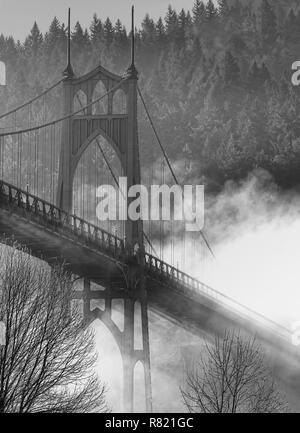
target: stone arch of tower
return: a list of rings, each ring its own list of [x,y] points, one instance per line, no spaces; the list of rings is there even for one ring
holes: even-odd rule
[[[73,100],[73,110],[74,112],[78,112],[79,111],[81,107],[83,107],[87,105],[87,96],[85,92],[83,90],[79,89],[75,94]],[[79,115],[84,115],[84,110],[82,110],[82,111],[77,114]]]
[[[104,114],[104,115],[109,113],[109,97],[108,94],[105,98],[92,106],[92,114],[94,115],[101,114],[99,115]],[[92,96],[92,101],[96,100],[100,97],[106,94],[109,89],[109,87],[107,87],[107,82],[105,86],[105,83],[101,80],[99,80],[94,86]]]
[[[105,311],[98,307],[91,311],[92,317],[93,315],[93,320],[99,320],[104,324],[111,334],[117,344],[118,347],[120,351],[121,356],[122,354],[122,334],[118,327],[112,319],[110,315]]]
[[[113,186],[116,191],[117,186],[115,179],[119,179],[123,172],[120,153],[116,145],[103,131],[99,130],[92,134],[81,147],[75,156],[71,169],[72,185],[73,183],[72,194],[72,208],[77,216],[81,218],[86,219],[91,223],[122,238],[125,236],[125,225],[124,221],[112,221],[99,219],[97,213],[97,209],[100,199],[98,193],[100,187],[107,184]],[[113,195],[111,197],[112,203],[114,203]]]
[[[71,173],[72,181],[74,180],[74,176],[78,165],[80,161],[82,156],[84,153],[93,142],[100,137],[104,138],[109,145],[111,146],[119,161],[123,169],[121,154],[120,150],[115,142],[111,137],[107,135],[103,129],[99,128],[92,133],[80,147],[74,156],[74,158],[72,164]]]
[[[91,282],[85,278],[83,292],[83,309],[85,320],[87,326],[96,320],[100,320],[109,331],[117,344],[120,351],[123,363],[123,404],[126,412],[134,412],[135,386],[134,388],[136,364],[141,363],[143,370],[145,385],[144,389],[145,395],[145,404],[147,411],[151,411],[151,389],[150,370],[149,347],[148,330],[147,305],[141,287],[138,292],[134,293],[131,290],[133,281],[127,286],[127,290],[123,289],[116,292],[112,285],[108,282],[104,289],[95,291],[91,290]],[[113,301],[123,301],[123,314],[124,325],[121,330],[115,321],[112,314],[113,308]],[[135,316],[137,303],[139,306],[140,315],[139,328],[142,345],[137,348],[135,346],[136,335]],[[101,298],[102,304],[100,308],[98,303]],[[93,306],[93,300],[97,301]],[[140,278],[140,274],[136,277]]]
[[[94,308],[90,306],[90,301],[93,295],[89,290],[89,284],[86,280],[85,285],[85,291],[87,291],[91,294],[85,298],[89,304],[85,306],[85,316],[88,317],[87,325],[91,324],[94,320],[100,320],[106,327],[111,334],[115,341],[122,355],[124,347],[124,335],[125,329],[121,330],[115,322],[112,317],[112,313],[111,302],[105,302],[104,307],[100,307],[96,306]],[[145,361],[142,348],[141,346],[132,357],[132,368],[134,369],[139,362],[145,369]],[[135,300],[133,303],[134,307],[139,300]],[[124,300],[121,298],[117,298],[117,300]],[[142,321],[142,314],[141,319]]]
[[[113,95],[113,103],[112,110],[113,114],[125,114],[127,109],[126,102],[126,96],[123,90],[121,89],[119,89],[115,91]]]

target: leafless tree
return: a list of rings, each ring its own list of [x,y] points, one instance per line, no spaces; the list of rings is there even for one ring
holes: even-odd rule
[[[266,413],[287,412],[287,407],[276,385],[271,371],[267,365],[262,351],[255,339],[244,338],[239,334],[232,332],[226,332],[223,338],[215,337],[213,343],[205,343],[205,350],[193,367],[187,370],[187,382],[185,388],[181,390],[184,402],[189,411],[195,413]]]
[[[93,330],[85,329],[79,308],[72,304],[73,288],[72,279],[62,265],[52,267],[30,256],[26,250],[15,245],[11,247],[5,246],[0,247],[0,320],[5,323],[6,331],[4,346],[0,347],[0,412],[38,412],[42,413],[99,412],[107,411],[105,400],[105,388],[99,381],[94,369],[97,356],[95,350]]]

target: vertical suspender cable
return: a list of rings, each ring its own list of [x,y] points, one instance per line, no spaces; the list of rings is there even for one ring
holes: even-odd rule
[[[164,157],[174,180],[177,185],[180,185],[175,174],[171,164],[168,156],[163,146],[152,119],[152,118],[148,109],[146,103],[139,87],[137,87],[138,93],[140,97],[147,115],[148,119],[150,123],[156,138]],[[203,232],[203,231],[199,230],[200,233],[206,245],[214,259],[216,258],[212,249],[206,237]]]

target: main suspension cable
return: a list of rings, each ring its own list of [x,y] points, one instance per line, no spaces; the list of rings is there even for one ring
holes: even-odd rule
[[[10,111],[0,115],[0,120],[7,116],[11,115],[11,114],[15,113],[20,110],[31,104],[40,98],[44,96],[55,88],[64,81],[64,78],[54,84],[49,88],[44,91],[40,94],[28,101],[19,106],[14,109],[10,110]]]

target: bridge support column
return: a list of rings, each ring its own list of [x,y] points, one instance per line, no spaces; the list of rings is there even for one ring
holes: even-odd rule
[[[123,363],[123,410],[127,413],[132,413],[135,409],[135,391],[134,386],[135,378],[134,371],[137,362],[141,360],[144,370],[145,407],[147,413],[152,413],[152,398],[151,381],[150,356],[148,322],[147,306],[146,299],[134,299],[130,298],[125,300],[124,307],[124,320],[123,349],[122,353]],[[141,328],[143,348],[140,350],[135,349],[135,331],[134,327],[135,313],[135,303],[137,300],[141,305],[141,320],[142,328]]]
[[[116,294],[113,287],[108,281],[105,291],[101,292],[91,292],[90,281],[84,277],[83,286],[83,290],[77,299],[83,300],[83,314],[86,324],[98,318],[107,324],[107,320],[112,324],[108,326],[117,342],[120,350],[123,366],[123,390],[122,401],[123,411],[127,413],[133,413],[135,410],[135,367],[138,361],[142,363],[144,371],[145,409],[148,413],[152,413],[152,401],[151,382],[150,359],[149,336],[148,323],[147,300],[142,269],[135,263],[130,267],[129,276],[129,280],[130,284],[126,290],[122,289]],[[113,299],[123,299],[124,303],[124,328],[122,332],[112,320],[111,309]],[[96,313],[91,311],[90,300],[95,299],[105,299],[105,308],[100,310]],[[142,325],[140,329],[135,329],[135,306],[137,302],[140,304],[141,321],[138,322]],[[135,347],[137,338],[141,336],[134,333],[141,333],[142,348]]]
[[[132,413],[134,410],[134,370],[135,366],[134,351],[134,299],[124,299],[124,322],[123,345],[122,357],[123,359],[123,408],[124,412],[128,413]]]
[[[144,362],[144,375],[145,387],[146,409],[146,413],[151,413],[153,409],[152,404],[152,389],[151,378],[150,355],[149,332],[148,322],[148,318],[147,303],[146,299],[141,303],[142,323],[143,342]]]

